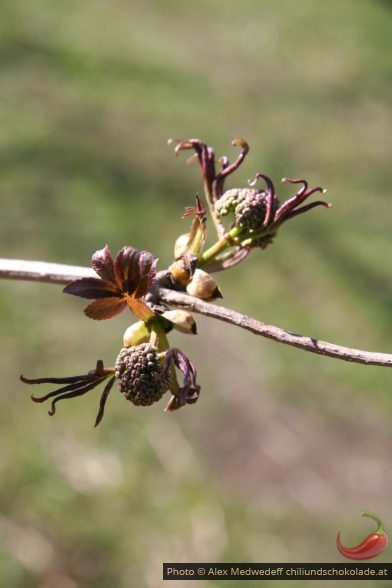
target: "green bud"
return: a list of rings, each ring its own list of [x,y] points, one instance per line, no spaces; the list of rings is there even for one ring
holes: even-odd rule
[[[163,313],[163,317],[172,322],[175,329],[185,334],[197,334],[196,322],[193,317],[189,312],[182,310],[171,310]]]
[[[150,335],[145,323],[142,321],[138,321],[127,328],[124,334],[123,339],[124,347],[129,347],[136,346],[142,343],[149,341]]]

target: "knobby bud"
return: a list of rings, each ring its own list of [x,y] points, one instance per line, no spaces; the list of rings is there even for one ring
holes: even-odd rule
[[[183,310],[171,310],[163,313],[162,316],[168,320],[172,323],[175,329],[182,333],[187,334],[197,334],[197,329],[195,320],[192,315],[188,312]]]
[[[232,189],[225,192],[222,196],[215,204],[216,211],[219,217],[227,216],[230,212],[234,214],[235,221],[235,225],[250,230],[254,230],[260,228],[264,223],[266,215],[266,192],[263,190],[259,191],[249,188],[243,189]]]
[[[223,298],[218,285],[214,278],[208,273],[200,269],[196,269],[187,285],[186,289],[189,294],[198,298],[205,300],[212,300],[218,298]]]
[[[161,367],[157,347],[148,343],[143,343],[136,346],[121,349],[115,363],[115,374],[120,390],[126,398],[136,405],[148,406],[160,400],[165,392],[169,389],[170,382],[169,377],[164,378],[160,377],[161,371]]]

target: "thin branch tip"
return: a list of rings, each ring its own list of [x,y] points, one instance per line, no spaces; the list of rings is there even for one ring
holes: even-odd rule
[[[276,326],[269,325],[230,309],[210,303],[180,292],[159,287],[158,294],[159,301],[164,302],[170,306],[189,310],[242,328],[260,336],[313,353],[349,362],[386,367],[392,367],[392,354],[381,353],[349,348],[317,339],[295,334]],[[84,277],[96,277],[94,270],[84,267],[72,266],[35,261],[0,259],[0,279],[35,281],[57,284],[67,284],[72,280]],[[21,374],[20,378],[23,382],[29,380]],[[303,180],[289,180],[298,183]]]

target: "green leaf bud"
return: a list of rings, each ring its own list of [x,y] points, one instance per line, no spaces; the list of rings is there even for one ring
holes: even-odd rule
[[[184,310],[171,310],[163,313],[163,317],[172,322],[175,329],[185,334],[197,334],[196,322],[193,316],[188,312]]]
[[[139,345],[140,343],[144,343],[148,341],[150,337],[150,334],[147,328],[145,323],[142,321],[138,321],[127,328],[124,334],[123,339],[123,343],[126,348],[133,346]]]

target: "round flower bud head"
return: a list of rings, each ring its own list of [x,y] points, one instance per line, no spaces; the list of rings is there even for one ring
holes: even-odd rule
[[[177,239],[174,246],[174,259],[179,259],[186,251],[189,244],[189,241],[190,233],[187,233],[180,235]]]
[[[215,208],[216,214],[220,217],[225,216],[231,212],[235,212],[237,205],[245,199],[246,193],[250,190],[246,189],[228,189],[215,203]]]
[[[123,343],[124,347],[128,347],[135,346],[148,341],[150,337],[150,334],[148,330],[144,321],[138,321],[127,328],[124,334],[123,339]]]
[[[238,203],[235,209],[235,224],[250,230],[260,228],[264,222],[266,211],[266,206],[265,202],[266,194],[264,191],[258,191],[250,189],[248,190],[244,190],[245,194],[244,198]]]
[[[208,273],[200,269],[196,269],[193,274],[191,279],[187,285],[186,289],[189,294],[198,298],[205,300],[211,300],[217,298],[223,298],[217,283],[213,277]]]
[[[188,312],[183,310],[172,310],[164,312],[162,316],[171,322],[172,322],[175,329],[185,334],[196,334],[197,332],[196,324],[195,320],[192,315]]]
[[[148,343],[142,343],[136,346],[121,349],[115,363],[115,375],[121,391],[124,395],[126,399],[131,401],[134,405],[148,406],[160,400],[169,387],[169,378],[162,378],[160,375],[162,370],[158,356],[158,351],[157,347]]]

